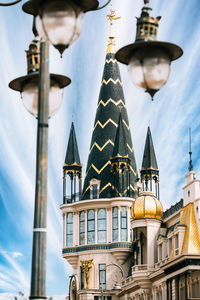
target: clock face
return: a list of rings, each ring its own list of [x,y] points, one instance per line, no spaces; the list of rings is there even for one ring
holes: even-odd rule
[[[73,275],[71,278],[70,282],[69,293],[69,297],[70,299],[68,300],[78,300],[77,285],[76,277]]]

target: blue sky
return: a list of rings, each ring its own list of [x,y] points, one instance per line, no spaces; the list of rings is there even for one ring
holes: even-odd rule
[[[154,16],[162,15],[157,39],[176,43],[184,49],[184,56],[172,64],[171,73],[168,83],[155,96],[155,101],[151,102],[150,97],[132,84],[126,66],[120,66],[138,170],[140,170],[147,128],[150,123],[160,172],[161,190],[161,200],[165,209],[180,199],[189,161],[188,128],[192,128],[193,163],[198,179],[200,168],[200,124],[199,120],[200,110],[200,45],[199,41],[200,29],[199,11],[200,7],[199,0],[181,1],[151,0]],[[11,80],[26,73],[26,64],[25,51],[33,38],[32,33],[32,18],[21,11],[21,5],[7,8],[0,7],[0,46],[1,50],[0,71],[0,213],[0,299],[12,299],[11,295],[16,294],[20,291],[29,294],[32,239],[35,172],[36,133],[37,122],[24,108],[19,94],[9,89],[8,84]],[[62,238],[62,218],[59,206],[62,202],[62,170],[67,144],[70,127],[73,115],[81,159],[85,170],[97,103],[107,45],[109,27],[106,17],[109,7],[101,11],[89,13],[85,16],[83,32],[79,40],[66,51],[61,60],[57,50],[51,49],[50,68],[52,72],[69,76],[72,80],[72,84],[64,90],[62,105],[57,114],[50,119],[49,142],[48,199],[48,234],[47,257],[47,295],[68,295],[68,277],[72,271],[68,264],[61,258]],[[133,41],[135,37],[135,16],[139,16],[143,1],[123,0],[112,0],[113,7],[122,18],[116,23],[115,32],[117,49]]]

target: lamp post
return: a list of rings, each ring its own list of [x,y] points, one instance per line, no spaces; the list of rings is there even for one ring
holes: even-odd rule
[[[117,267],[120,271],[122,276],[122,280],[124,276],[123,271],[123,270],[120,265],[113,263],[111,263],[107,265],[102,269],[101,284],[101,300],[103,300],[103,275],[106,269],[111,266]],[[112,290],[115,291],[120,291],[121,289],[121,287],[118,282],[116,283],[115,284]]]
[[[46,230],[47,208],[47,190],[48,140],[48,123],[49,115],[55,112],[58,108],[61,101],[61,94],[55,97],[59,90],[70,84],[71,80],[67,76],[53,74],[49,74],[49,47],[47,42],[40,42],[37,36],[31,44],[27,53],[28,69],[28,73],[26,76],[20,77],[10,82],[9,87],[22,93],[23,102],[27,110],[32,114],[36,116],[38,120],[37,135],[37,148],[36,171],[35,201],[34,216],[33,240],[32,259],[31,286],[30,299],[46,299]],[[53,91],[53,99],[50,98],[50,103],[49,100],[49,88],[50,90],[50,96]],[[38,83],[39,85],[39,94],[38,91]]]
[[[50,102],[50,110],[49,107],[49,88],[62,88],[70,83],[70,79],[59,75],[49,74],[49,49],[48,45],[50,41],[62,54],[66,48],[70,46],[79,36],[81,31],[81,22],[83,13],[87,11],[100,9],[106,6],[112,0],[107,0],[106,4],[99,8],[99,2],[95,0],[30,0],[23,5],[23,10],[28,13],[33,15],[36,25],[35,31],[39,32],[40,37],[43,41],[40,48],[40,72],[37,73],[38,70],[31,70],[26,76],[18,78],[10,82],[9,86],[13,89],[21,92],[24,104],[28,111],[38,117],[37,142],[36,177],[35,198],[34,224],[33,235],[32,265],[31,280],[31,284],[30,299],[46,299],[46,217],[47,195],[47,173],[48,129],[48,118],[51,113],[51,105],[54,101]],[[39,81],[39,99],[37,103],[38,85]],[[57,108],[59,101],[56,101],[54,112]]]
[[[158,41],[156,40],[157,32],[159,24],[160,16],[155,18],[150,15],[151,9],[148,4],[149,4],[150,0],[144,0],[145,5],[142,10],[141,16],[137,20],[137,26],[136,39],[134,43],[126,46],[117,51],[116,55],[116,59],[120,62],[124,64],[129,65],[129,69],[131,77],[133,83],[142,88],[151,95],[152,99],[154,95],[167,81],[169,76],[170,70],[171,61],[175,60],[182,56],[183,51],[180,47],[176,45],[171,43]]]
[[[77,40],[81,33],[82,27],[83,17],[84,13],[89,11],[98,10],[105,7],[112,0],[106,0],[106,2],[103,6],[99,6],[99,0],[29,0],[24,4],[22,8],[26,13],[34,15],[36,18],[36,27],[40,37],[54,45],[55,48],[60,52],[61,57],[66,48],[67,48],[74,42]]]

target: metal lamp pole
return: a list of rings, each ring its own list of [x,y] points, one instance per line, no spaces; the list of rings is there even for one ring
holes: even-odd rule
[[[32,260],[31,285],[30,299],[46,299],[46,242],[47,220],[47,176],[48,154],[48,128],[49,106],[49,87],[50,83],[49,68],[49,46],[47,42],[41,42],[40,51],[41,58],[40,69],[38,114],[37,137],[37,147],[36,170],[35,202],[34,219],[33,237]]]

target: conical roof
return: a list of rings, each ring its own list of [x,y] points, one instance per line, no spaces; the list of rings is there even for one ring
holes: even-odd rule
[[[142,164],[142,171],[145,170],[158,170],[158,167],[155,152],[153,144],[153,142],[150,127],[148,126],[147,134],[146,139],[145,147],[144,152]]]
[[[115,57],[115,47],[113,39],[111,37],[108,45],[104,68],[96,115],[93,131],[85,178],[82,199],[90,199],[90,181],[95,178],[100,180],[99,198],[111,198],[111,188],[112,184],[111,177],[112,175],[110,171],[111,163],[110,159],[113,154],[113,149],[115,141],[120,111],[121,109],[122,119],[124,126],[129,158],[131,159],[130,168],[131,166],[130,185],[130,189],[132,192],[131,197],[134,193],[134,185],[137,175],[137,171],[133,148],[127,113],[124,97],[120,73],[118,63]]]
[[[66,154],[64,167],[67,166],[77,165],[81,165],[80,160],[78,148],[76,136],[75,131],[74,124],[72,121],[71,128],[68,143],[67,150]]]

